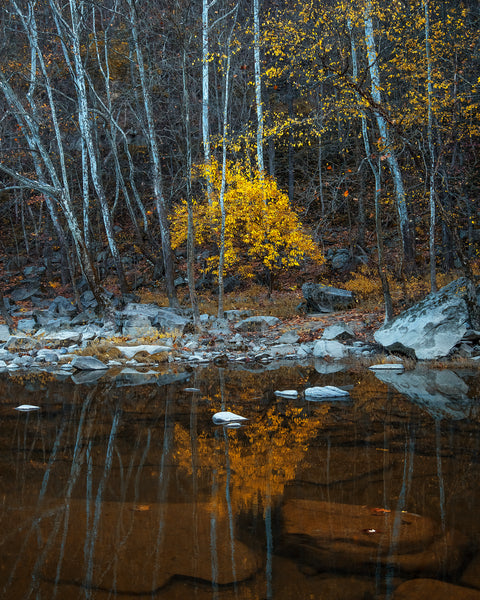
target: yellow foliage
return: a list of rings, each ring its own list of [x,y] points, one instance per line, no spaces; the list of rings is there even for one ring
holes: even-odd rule
[[[224,201],[226,217],[225,230],[225,270],[234,270],[245,277],[253,276],[254,272],[253,260],[259,262],[271,272],[299,265],[307,257],[320,262],[324,260],[316,244],[311,237],[303,231],[298,216],[291,207],[287,195],[279,189],[274,179],[248,170],[242,164],[229,162],[226,173],[226,187]],[[221,168],[215,160],[211,165],[200,165],[197,169],[197,176],[210,180],[213,187],[213,196],[209,203],[205,197],[193,203],[196,243],[202,246],[215,246],[216,252],[208,258],[206,271],[218,272],[221,225],[220,192],[221,186]],[[172,218],[172,244],[175,249],[187,240],[187,204],[184,202],[175,208]]]

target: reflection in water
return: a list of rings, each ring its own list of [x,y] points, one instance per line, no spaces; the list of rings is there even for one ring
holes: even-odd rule
[[[480,508],[478,450],[480,442],[478,423],[449,398],[440,401],[441,414],[433,407],[434,387],[428,387],[428,404],[414,396],[415,404],[368,372],[320,373],[306,367],[260,373],[209,369],[197,371],[195,383],[201,393],[185,393],[180,382],[167,386],[110,387],[104,384],[81,387],[49,382],[31,386],[41,413],[15,413],[7,398],[33,403],[25,387],[9,378],[1,381],[3,400],[0,404],[0,471],[3,499],[0,509],[0,596],[9,599],[34,599],[185,598],[229,600],[235,598],[390,598],[400,578],[425,577],[458,580],[480,534],[477,515]],[[275,397],[274,389],[301,389],[313,385],[351,386],[352,403],[315,403]],[[217,410],[230,410],[249,417],[248,425],[234,430],[212,424],[211,417]],[[459,389],[462,407],[471,402],[463,381]],[[439,382],[452,394],[454,378],[444,376]]]

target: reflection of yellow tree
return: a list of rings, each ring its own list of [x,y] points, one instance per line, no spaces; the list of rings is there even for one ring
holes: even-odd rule
[[[195,463],[200,474],[215,471],[218,482],[227,482],[228,470],[230,470],[230,495],[233,509],[251,508],[257,504],[267,506],[272,499],[282,494],[286,483],[294,478],[296,469],[308,448],[309,442],[317,435],[329,410],[329,404],[320,404],[312,415],[305,415],[303,408],[289,407],[280,415],[276,406],[269,407],[258,420],[239,430],[216,430],[220,435],[210,432],[199,435],[197,439]],[[192,447],[190,434],[178,423],[175,427],[175,437],[176,459],[180,467],[192,475]],[[220,484],[218,494],[224,494],[225,487]],[[220,506],[216,498],[212,498],[212,502]]]

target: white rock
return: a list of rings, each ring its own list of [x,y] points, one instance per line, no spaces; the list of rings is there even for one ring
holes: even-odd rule
[[[400,371],[404,371],[404,365],[401,363],[386,363],[382,364],[376,364],[369,367],[369,369],[374,370],[385,370]]]
[[[39,410],[40,408],[39,406],[26,404],[22,404],[15,408],[15,410],[26,412],[30,411]]]
[[[323,358],[329,356],[334,359],[339,359],[344,357],[348,353],[344,345],[334,340],[321,340],[317,341],[313,349],[313,353],[314,357],[319,358]]]
[[[136,353],[141,352],[146,352],[150,355],[159,353],[164,352],[171,352],[171,347],[163,345],[138,345],[136,346],[115,346],[126,358],[131,359]]]
[[[295,398],[298,396],[298,392],[295,390],[284,390],[282,391],[276,391],[274,392],[275,396],[287,398]]]
[[[344,397],[349,396],[349,392],[335,386],[318,386],[314,387],[305,389],[305,397],[308,399],[320,399],[325,398]]]
[[[218,412],[213,415],[212,419],[215,424],[222,424],[237,423],[248,420],[246,418],[231,412],[227,411],[221,411],[223,412]]]

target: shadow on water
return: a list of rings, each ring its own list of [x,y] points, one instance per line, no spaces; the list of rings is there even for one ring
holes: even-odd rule
[[[1,379],[0,424],[0,597],[10,599],[194,598],[199,600],[328,598],[350,599],[410,597],[401,590],[413,580],[476,589],[480,598],[480,518],[479,408],[476,400],[480,379],[477,375],[419,370],[402,374],[351,369],[332,373],[306,366],[255,371],[208,368],[150,378],[148,385],[113,381],[75,384],[50,377],[29,381],[7,376]],[[331,384],[350,391],[347,401],[310,402],[303,397],[304,388]],[[244,426],[234,429],[212,424],[213,413],[227,410],[249,418]],[[41,411],[19,413],[13,408],[22,403],[40,405]],[[275,390],[299,390],[296,399],[275,396]]]

